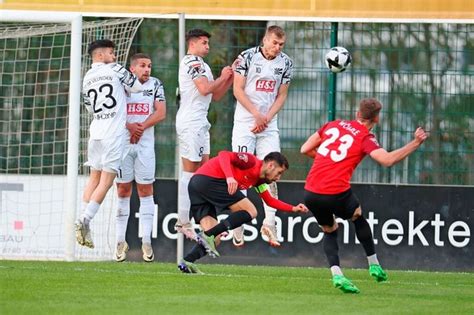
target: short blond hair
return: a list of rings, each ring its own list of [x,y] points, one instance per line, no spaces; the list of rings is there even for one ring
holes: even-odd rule
[[[286,35],[285,31],[279,26],[275,25],[271,25],[273,26],[269,26],[266,31],[265,36],[272,34],[276,35],[276,37],[281,38],[285,37]]]
[[[382,105],[377,99],[373,98],[365,98],[360,101],[359,108],[360,118],[367,120],[371,122],[374,122],[375,118],[379,115],[380,111],[381,111]]]

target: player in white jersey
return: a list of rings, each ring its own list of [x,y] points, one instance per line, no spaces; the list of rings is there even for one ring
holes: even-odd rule
[[[92,58],[92,66],[83,78],[83,95],[85,106],[93,117],[90,127],[90,138],[88,144],[88,160],[86,164],[91,168],[90,175],[83,194],[83,211],[75,225],[76,233],[76,238],[79,244],[90,248],[94,247],[91,235],[89,224],[99,209],[118,172],[123,156],[126,137],[126,92],[137,92],[142,90],[142,86],[135,76],[122,66],[115,63],[114,43],[109,40],[97,40],[90,44],[88,51]]]
[[[183,171],[179,181],[178,212],[178,220],[175,229],[188,237],[192,237],[194,233],[189,220],[189,214],[190,204],[188,192],[188,184],[191,177],[198,168],[209,159],[210,149],[210,139],[209,130],[211,126],[207,118],[210,102],[218,100],[222,98],[233,82],[233,69],[229,66],[222,68],[220,77],[214,80],[210,67],[202,60],[209,52],[209,40],[211,36],[208,32],[200,29],[191,29],[186,36],[186,40],[188,47],[187,55],[181,61],[179,68],[179,88],[181,101],[176,120],[176,127],[179,144],[179,150],[182,162]]]
[[[130,70],[138,79],[143,87],[143,91],[136,93],[131,93],[127,98],[127,139],[126,150],[127,154],[121,166],[116,181],[117,185],[118,205],[116,223],[116,239],[117,243],[115,259],[119,262],[124,261],[129,247],[126,241],[126,232],[128,220],[130,213],[130,198],[132,194],[132,183],[135,179],[140,203],[139,211],[142,234],[142,249],[144,261],[149,262],[153,261],[154,255],[151,243],[151,238],[155,206],[153,198],[153,184],[155,176],[155,156],[154,125],[166,118],[166,102],[163,85],[159,79],[150,76],[152,65],[151,58],[145,54],[139,53],[132,56],[130,60]]]
[[[232,151],[255,153],[259,159],[263,159],[269,152],[280,151],[279,129],[277,123],[277,115],[283,106],[287,97],[289,85],[292,77],[293,65],[292,60],[282,52],[286,39],[286,34],[280,26],[269,26],[262,41],[263,45],[245,50],[238,57],[239,63],[235,70],[233,90],[237,101],[234,116],[234,123],[232,135]],[[276,210],[268,206],[264,202],[265,218],[261,230],[262,236],[273,246],[280,246],[276,229],[275,214]],[[235,246],[244,246],[243,227],[233,230],[233,242]],[[273,197],[277,198],[277,186],[275,182],[270,186]]]

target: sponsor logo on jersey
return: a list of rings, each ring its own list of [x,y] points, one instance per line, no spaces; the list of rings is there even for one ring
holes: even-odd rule
[[[128,103],[127,106],[127,114],[130,115],[148,115],[150,112],[150,105],[147,103]]]
[[[115,117],[117,113],[115,112],[108,112],[110,113],[106,113],[94,114],[94,119],[99,120],[110,119]]]
[[[238,153],[238,158],[244,162],[247,163],[248,161],[248,157],[247,155],[242,153]]]
[[[256,83],[256,91],[271,92],[273,92],[275,89],[276,81],[274,80],[257,80]]]

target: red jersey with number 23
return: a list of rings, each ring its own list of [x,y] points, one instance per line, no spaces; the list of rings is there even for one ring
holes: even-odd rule
[[[350,180],[355,169],[365,156],[380,147],[374,135],[362,124],[356,120],[351,121],[339,120],[335,120],[327,123],[318,130],[321,140],[315,159],[306,180],[305,189],[312,192],[320,194],[338,194],[350,189]]]

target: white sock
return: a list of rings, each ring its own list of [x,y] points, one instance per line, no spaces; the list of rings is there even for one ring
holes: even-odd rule
[[[330,269],[333,276],[336,275],[341,275],[341,276],[343,275],[342,271],[340,267],[336,265],[332,266],[331,265]]]
[[[190,209],[190,202],[188,190],[188,185],[191,178],[194,173],[188,172],[183,171],[180,179],[179,180],[179,184],[178,207],[178,220],[183,224],[189,223],[190,219],[189,215]]]
[[[264,224],[269,225],[274,225],[276,224],[275,219],[276,213],[276,209],[270,207],[264,203],[263,202],[265,214],[265,218],[263,222]]]
[[[86,209],[89,202],[90,201],[84,201],[83,199],[81,207],[81,212],[85,212]]]
[[[118,197],[118,205],[116,217],[116,241],[117,243],[126,241],[126,233],[128,221],[130,213],[130,197],[122,198]]]
[[[378,255],[374,254],[370,256],[367,256],[368,261],[369,265],[375,264],[379,265],[379,260],[378,262],[377,256]]]
[[[264,203],[262,204],[264,205],[265,217],[263,223],[269,225],[274,225],[276,224],[275,219],[276,213],[276,209],[270,207]],[[270,193],[273,197],[278,199],[278,193],[276,183],[273,183],[269,184],[269,189]]]
[[[91,200],[88,204],[85,210],[82,214],[81,216],[81,220],[86,224],[89,224],[90,222],[94,217],[98,211],[100,207],[100,204],[96,202]]]
[[[140,197],[140,206],[139,210],[140,216],[140,222],[142,229],[142,243],[151,243],[151,237],[153,226],[154,213],[155,207],[153,196],[149,196],[145,197]]]

